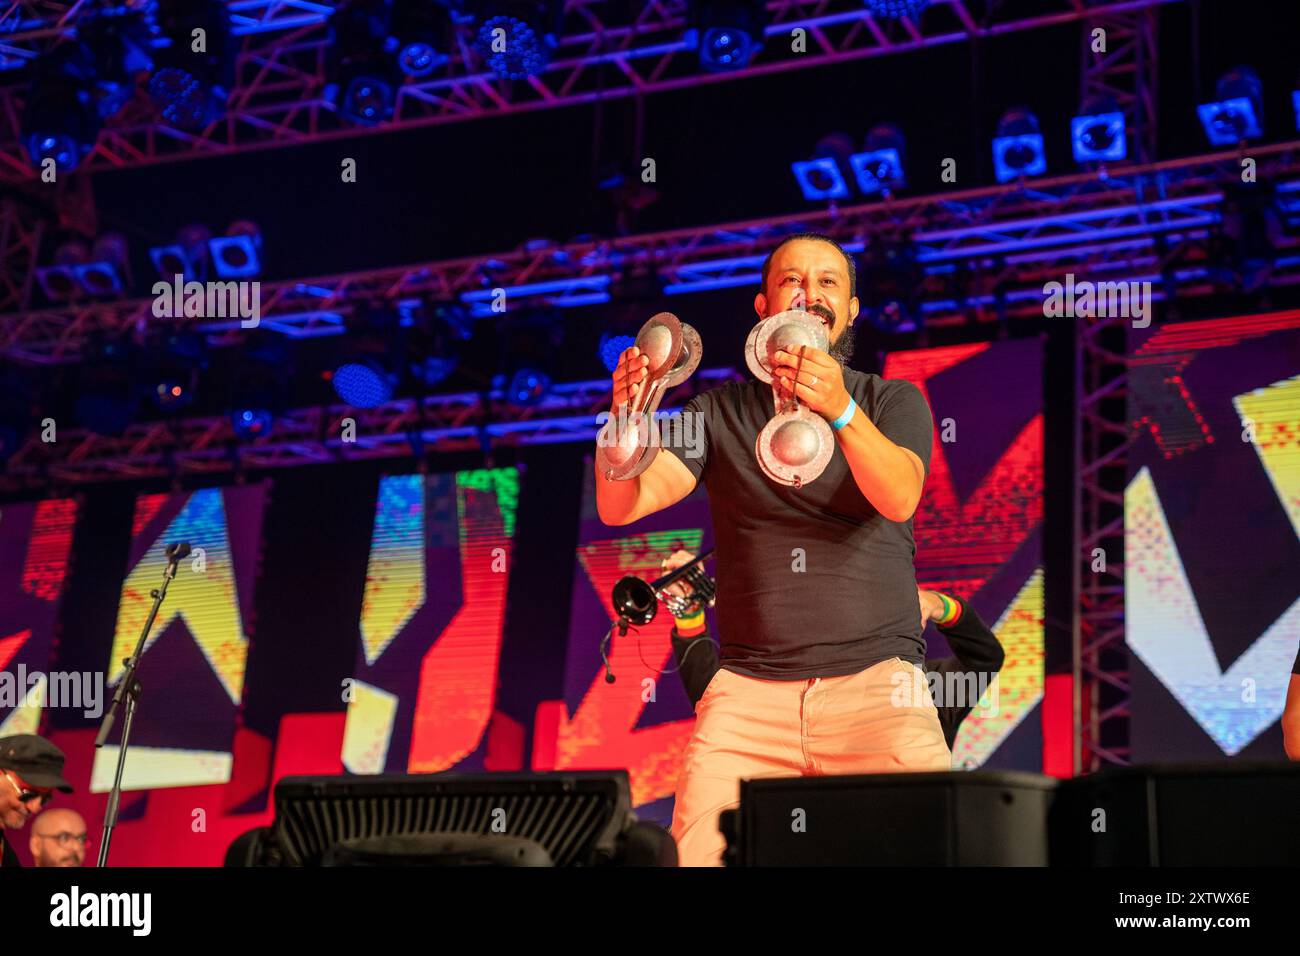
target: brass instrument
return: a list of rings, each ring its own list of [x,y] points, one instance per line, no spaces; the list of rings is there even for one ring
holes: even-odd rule
[[[686,617],[703,607],[713,607],[716,595],[716,583],[703,569],[701,562],[713,554],[711,550],[697,556],[689,562],[653,582],[648,582],[637,576],[624,576],[614,586],[612,599],[614,609],[620,618],[620,625],[631,624],[642,626],[652,621],[656,615],[658,602],[662,601],[675,617]],[[691,585],[691,592],[688,596],[670,595],[664,593],[669,586],[683,578]]]

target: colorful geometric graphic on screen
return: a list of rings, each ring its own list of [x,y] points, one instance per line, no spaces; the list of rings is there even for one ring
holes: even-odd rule
[[[0,736],[38,732],[43,710],[50,702],[62,707],[90,707],[79,675],[61,675],[52,688],[49,675],[53,646],[53,628],[68,569],[68,558],[78,509],[74,499],[54,499],[33,504],[19,504],[0,506]]]
[[[1233,401],[1244,426],[1251,425],[1254,433],[1253,445],[1298,537],[1300,537],[1300,375],[1235,397]]]
[[[342,753],[343,765],[354,774],[386,771],[434,772],[451,768],[479,747],[492,714],[518,501],[519,471],[513,468],[471,470],[450,475],[385,477],[379,489],[360,624],[361,656],[350,694]],[[460,583],[453,614],[439,633],[421,631],[420,617],[434,598],[447,602],[448,575],[434,570],[451,560]],[[394,766],[394,738],[404,703],[411,718],[405,761]],[[443,530],[454,522],[455,537],[447,541]],[[370,678],[370,669],[389,678]]]
[[[1238,753],[1280,717],[1300,634],[1300,599],[1294,602],[1225,672],[1221,669],[1149,470],[1143,467],[1130,483],[1125,495],[1125,578],[1127,643],[1227,756]]]
[[[122,660],[133,651],[153,602],[150,591],[161,586],[166,561],[165,548],[172,542],[190,541],[194,553],[181,562],[150,632],[141,666],[141,682],[145,684],[150,662],[149,650],[176,622],[199,651],[201,672],[168,675],[166,680],[210,684],[214,680],[230,703],[230,722],[242,695],[248,644],[242,619],[222,488],[211,488],[180,495],[181,509],[128,572],[121,591],[117,623],[107,668],[109,686],[113,689],[123,676]],[[139,743],[134,734],[123,778],[124,790],[218,783],[229,781],[232,758],[230,751]],[[117,745],[107,745],[96,752],[91,787],[94,793],[110,789],[117,758]],[[138,501],[135,524],[138,533],[165,504],[175,504],[177,497],[150,495]],[[175,714],[178,725],[203,715]],[[147,717],[160,722],[168,716],[153,710]],[[225,493],[259,492],[252,487]]]
[[[1043,571],[1042,567],[1036,569],[993,628],[1005,655],[1003,668],[989,685],[976,706],[960,725],[952,750],[953,768],[970,768],[982,765],[1043,698],[1045,653],[1043,619],[1044,613]]]

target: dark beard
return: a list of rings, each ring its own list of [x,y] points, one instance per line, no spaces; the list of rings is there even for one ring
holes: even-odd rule
[[[844,367],[848,367],[853,355],[856,341],[854,326],[850,325],[845,328],[836,342],[831,345],[828,354]]]

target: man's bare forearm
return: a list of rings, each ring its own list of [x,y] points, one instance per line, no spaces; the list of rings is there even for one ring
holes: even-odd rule
[[[635,478],[621,481],[609,481],[598,470],[595,477],[598,514],[603,523],[613,526],[630,524],[648,515],[671,506],[689,495],[695,488],[696,478],[672,452],[661,450],[647,469]]]
[[[617,481],[607,480],[601,472],[598,460],[595,469],[595,483],[598,515],[604,524],[612,526],[621,526],[636,520],[636,511],[640,490],[641,476],[632,479]]]
[[[924,474],[914,460],[901,448],[884,435],[859,408],[847,425],[838,432],[839,442],[859,490],[878,511],[889,520],[903,522],[912,516],[920,500]]]

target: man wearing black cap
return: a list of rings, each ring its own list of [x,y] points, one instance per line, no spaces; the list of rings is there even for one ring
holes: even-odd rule
[[[22,734],[0,738],[0,824],[5,829],[20,829],[49,802],[55,791],[72,792],[73,788],[62,776],[65,756],[57,746],[37,735]],[[21,865],[15,852],[0,831],[0,868]]]

